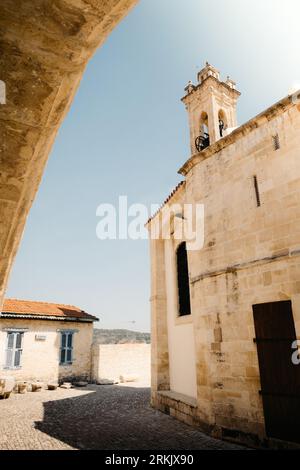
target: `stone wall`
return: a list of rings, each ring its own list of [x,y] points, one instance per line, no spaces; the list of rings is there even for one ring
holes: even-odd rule
[[[160,323],[164,328],[151,331],[154,350],[164,347],[164,352],[153,368],[152,404],[160,409],[172,410],[179,417],[190,410],[193,422],[215,435],[232,438],[254,445],[265,442],[266,437],[262,399],[259,393],[261,387],[253,318],[252,305],[291,299],[297,337],[300,337],[300,113],[299,107],[287,100],[268,113],[255,119],[243,128],[190,160],[181,170],[186,176],[186,181],[175,198],[188,203],[205,203],[205,244],[202,250],[188,252],[191,292],[192,314],[190,320],[194,328],[197,381],[197,406],[179,410],[174,397],[162,396],[158,378],[162,367],[167,375],[170,346],[165,340],[167,327],[165,323],[169,295],[161,282],[159,295],[160,304],[152,302],[152,324]],[[152,260],[152,299],[156,299],[157,278],[166,277],[166,265],[164,258],[168,241],[152,241],[152,256],[156,259]],[[262,204],[258,208],[253,179],[256,174]],[[178,329],[177,347],[180,347],[180,326],[174,313],[174,327]],[[275,151],[273,137],[278,133],[280,142],[280,149]],[[159,248],[160,264],[156,258]],[[186,362],[187,368],[195,365]],[[173,245],[173,257],[176,244],[174,240]]]
[[[93,332],[93,323],[84,323],[57,321],[17,319],[1,319],[0,324],[0,375],[6,375],[13,376],[18,380],[27,380],[58,381],[81,378],[84,379],[90,379],[91,362],[91,348]],[[7,333],[6,328],[17,328],[26,329],[23,339],[22,351],[21,368],[9,370],[5,368],[5,354],[7,338]],[[78,331],[74,333],[73,356],[73,361],[72,365],[59,365],[60,341],[60,329],[72,329]],[[36,339],[36,335],[41,335],[46,337],[44,341],[40,341]]]
[[[146,386],[150,386],[150,344],[107,344],[105,345],[93,344],[92,352],[92,371],[93,379],[96,381],[101,378],[110,379],[119,379],[120,375],[137,376],[139,382]]]

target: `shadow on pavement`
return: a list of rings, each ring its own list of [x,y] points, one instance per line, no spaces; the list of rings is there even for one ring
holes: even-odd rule
[[[82,389],[82,395],[58,400],[44,402],[44,416],[43,421],[35,422],[36,429],[67,444],[76,449],[114,449],[123,450],[179,449],[183,450],[235,448],[229,444],[215,440],[188,426],[150,407],[150,388],[145,388],[114,386],[103,386],[91,385]]]

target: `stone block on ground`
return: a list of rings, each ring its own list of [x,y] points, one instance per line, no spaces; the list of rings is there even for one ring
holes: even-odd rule
[[[124,375],[120,375],[120,381],[121,383],[132,382],[137,382],[139,378],[137,375],[130,375],[122,374]]]
[[[31,383],[32,391],[33,392],[37,392],[41,391],[44,385],[42,382],[33,382]]]
[[[97,381],[97,385],[113,385],[118,383],[118,380],[116,379],[100,378]]]
[[[17,392],[20,394],[25,394],[27,391],[28,383],[26,382],[18,382],[17,385]]]
[[[54,382],[49,382],[47,385],[48,390],[56,390],[58,387],[59,386],[58,383]]]
[[[69,382],[65,382],[61,384],[60,387],[60,388],[65,389],[70,389],[72,388],[72,384]]]
[[[6,398],[10,398],[9,397],[15,386],[15,380],[13,377],[7,376],[1,376],[0,379],[0,397]]]
[[[74,382],[73,385],[77,387],[86,387],[88,384],[88,382],[84,381],[77,381],[79,382]]]

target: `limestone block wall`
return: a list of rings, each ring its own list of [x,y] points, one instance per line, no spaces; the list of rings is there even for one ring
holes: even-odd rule
[[[104,344],[106,345],[93,344],[92,363],[93,363],[92,370],[93,379],[97,380],[100,378],[114,379],[119,379],[120,375],[126,375],[137,376],[140,383],[149,386],[150,382],[150,360],[151,344]]]
[[[166,280],[165,269],[165,249],[163,240],[151,240],[151,296],[150,300],[151,304],[151,392],[154,400],[155,398],[155,392],[159,390],[169,390],[170,386],[169,352],[168,339],[167,314],[166,316],[167,306]]]
[[[258,267],[254,267],[221,275],[216,278],[208,278],[194,286],[193,304],[198,306],[201,301],[201,313],[195,319],[196,338],[198,402],[198,415],[200,420],[220,428],[238,430],[247,435],[258,435],[261,440],[265,438],[264,418],[262,398],[258,393],[261,388],[256,344],[253,341],[255,334],[252,309],[252,304],[291,299],[297,337],[300,338],[300,303],[299,284],[300,274],[299,259],[289,258]]]
[[[296,327],[299,335],[299,317],[300,271],[298,267],[300,250],[300,142],[299,138],[300,114],[297,107],[293,106],[284,113],[255,129],[248,135],[238,140],[193,168],[187,176],[185,201],[202,201],[205,205],[205,245],[202,250],[188,253],[192,291],[192,307],[196,337],[198,403],[199,417],[205,422],[264,436],[264,420],[261,397],[258,393],[260,380],[256,347],[253,341],[254,335],[252,304],[291,299]],[[253,176],[257,177],[261,206],[257,207]],[[275,151],[273,137],[277,132],[280,140],[280,149]]]
[[[291,299],[297,337],[300,337],[300,107],[291,104],[282,105],[243,128],[242,135],[229,136],[229,146],[220,141],[212,154],[209,149],[187,163],[182,171],[186,177],[186,182],[179,193],[181,201],[194,204],[203,203],[205,207],[205,244],[202,250],[188,252],[188,257],[191,291],[192,322],[194,331],[197,383],[197,406],[192,408],[193,422],[197,422],[202,428],[219,436],[232,436],[231,432],[253,444],[266,439],[262,401],[259,391],[261,387],[255,336],[252,305]],[[160,409],[173,406],[174,398],[163,398],[153,379],[152,403]],[[159,263],[152,262],[152,282],[155,286],[155,276],[166,276],[167,262]],[[157,323],[167,316],[167,309],[153,307],[152,313]],[[158,331],[152,331],[152,342],[166,344]],[[257,177],[260,202],[258,207],[253,176]],[[279,135],[280,148],[275,151],[273,136]],[[159,240],[160,245],[164,243],[162,250],[166,256],[168,241]],[[186,367],[192,369],[195,365],[186,361]],[[168,289],[161,293],[166,296],[168,305]],[[173,323],[175,328],[178,320],[174,314]],[[177,344],[179,348],[182,341],[178,337]],[[152,248],[152,257],[157,253]],[[170,342],[168,351],[170,359]]]
[[[87,323],[39,320],[13,319],[1,319],[0,324],[0,374],[12,376],[19,380],[41,380],[43,381],[82,378],[89,379],[91,366],[91,348],[93,332],[93,323]],[[21,365],[20,369],[5,370],[5,355],[7,336],[6,328],[20,328],[25,329],[23,340]],[[78,331],[74,333],[73,356],[73,363],[70,365],[59,366],[60,340],[60,329],[72,329]],[[44,341],[40,341],[36,339],[36,335],[41,335],[46,337]]]

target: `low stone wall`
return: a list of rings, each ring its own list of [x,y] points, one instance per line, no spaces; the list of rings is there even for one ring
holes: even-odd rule
[[[244,445],[250,448],[259,449],[275,449],[279,450],[283,449],[300,450],[300,444],[290,442],[286,442],[272,438],[261,438],[257,434],[246,433],[236,429],[232,429],[217,425],[216,423],[209,425],[201,419],[197,404],[197,400],[176,392],[168,391],[151,391],[151,403],[152,407],[181,421],[214,438],[230,442]]]
[[[169,391],[163,391],[159,392],[152,393],[151,402],[152,406],[169,415],[192,426],[198,426],[199,423],[197,417],[197,400],[175,392]]]
[[[107,344],[103,345],[99,344],[93,344],[92,349],[92,376],[95,381],[101,379],[119,379],[121,375],[132,376],[138,376],[138,381],[148,386],[150,385],[150,344]]]

